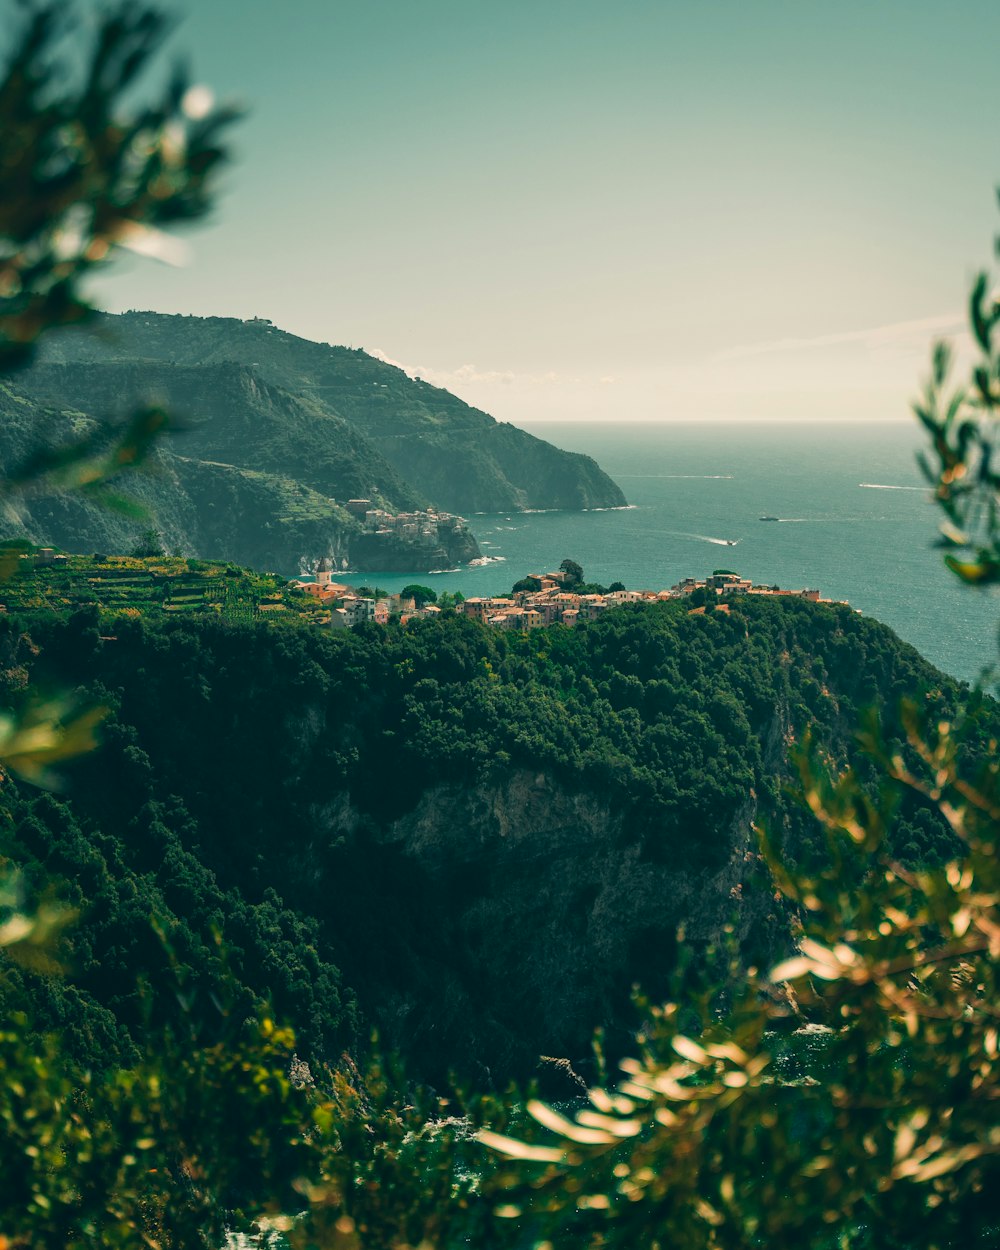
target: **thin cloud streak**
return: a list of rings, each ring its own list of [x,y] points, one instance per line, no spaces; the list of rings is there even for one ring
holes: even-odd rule
[[[965,317],[961,312],[953,312],[932,317],[903,321],[870,328],[846,331],[806,338],[786,338],[733,347],[715,355],[714,360],[736,359],[787,352],[794,352],[857,343],[872,349],[883,347],[916,346],[925,345],[929,337],[939,334],[953,334],[964,329]]]

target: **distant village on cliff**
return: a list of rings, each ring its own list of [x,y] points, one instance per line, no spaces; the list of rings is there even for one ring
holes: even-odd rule
[[[784,589],[774,585],[756,584],[732,571],[717,571],[705,579],[686,578],[668,589],[658,591],[617,589],[601,593],[582,593],[569,588],[576,584],[572,574],[562,571],[528,575],[523,581],[531,588],[517,589],[507,596],[471,597],[455,596],[454,611],[495,628],[522,631],[558,623],[572,627],[582,621],[596,620],[604,611],[627,603],[652,602],[695,596],[691,612],[705,612],[707,604],[727,612],[729,596],[762,596],[795,597],[822,603],[831,603],[816,589]],[[435,602],[424,601],[415,593],[375,595],[357,593],[353,587],[334,581],[331,563],[326,557],[319,562],[314,576],[300,579],[300,587],[330,609],[329,626],[335,629],[348,629],[365,622],[387,624],[394,616],[404,624],[413,618],[437,616],[442,610]]]

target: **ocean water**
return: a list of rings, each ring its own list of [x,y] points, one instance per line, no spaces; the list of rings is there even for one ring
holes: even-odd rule
[[[531,424],[529,431],[564,448],[590,454],[622,487],[631,506],[625,510],[470,516],[468,520],[490,564],[435,574],[364,574],[363,581],[395,591],[415,579],[439,591],[460,589],[467,596],[502,592],[527,573],[554,569],[565,556],[580,562],[588,580],[659,590],[687,576],[702,577],[716,568],[728,568],[757,581],[793,588],[817,587],[825,597],[842,600],[887,624],[942,670],[971,682],[996,658],[1000,595],[959,585],[943,566],[941,552],[933,546],[939,520],[914,460],[922,438],[916,422],[573,423]],[[778,516],[778,523],[760,521],[761,515]]]

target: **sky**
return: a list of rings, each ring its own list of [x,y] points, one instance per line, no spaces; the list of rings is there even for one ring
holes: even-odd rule
[[[1000,4],[983,1],[738,0],[201,0],[185,9],[171,45],[220,99],[247,106],[214,217],[191,234],[192,261],[181,269],[128,260],[99,281],[105,307],[266,318],[302,337],[366,348],[516,424],[555,419],[905,419],[935,336],[960,336],[970,278],[991,261],[997,213]]]

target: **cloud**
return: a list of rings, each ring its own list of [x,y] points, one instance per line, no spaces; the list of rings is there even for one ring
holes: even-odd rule
[[[420,365],[407,365],[390,357],[379,348],[369,349],[369,354],[385,363],[401,369],[409,376],[449,390],[466,386],[506,387],[517,386],[539,387],[578,384],[584,381],[582,378],[550,371],[542,373],[519,373],[511,370],[483,369],[471,363],[464,364],[453,370],[446,370]],[[602,378],[601,382],[612,382],[613,378]]]
[[[843,331],[825,335],[805,338],[786,338],[733,347],[717,354],[715,360],[743,358],[762,355],[810,350],[847,344],[860,344],[872,350],[889,347],[926,347],[929,338],[944,334],[955,334],[965,327],[965,315],[959,311],[931,317],[898,322],[862,329]]]

